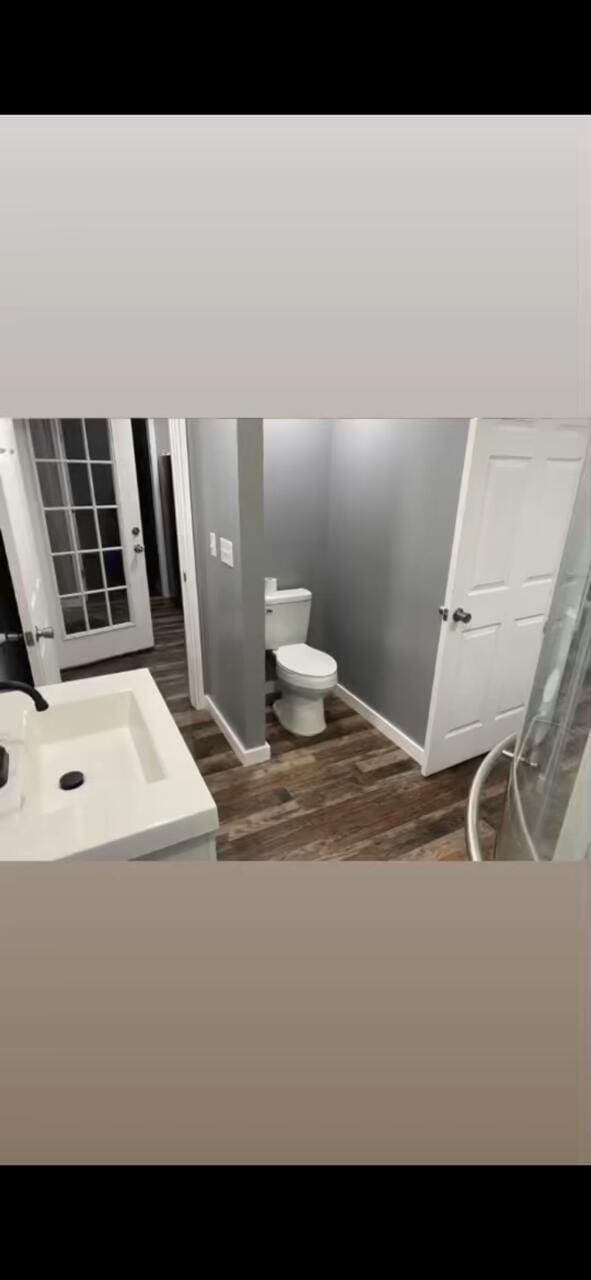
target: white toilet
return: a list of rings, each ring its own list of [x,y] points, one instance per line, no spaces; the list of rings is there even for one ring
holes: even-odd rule
[[[272,705],[279,721],[289,732],[299,736],[314,736],[322,733],[326,727],[324,708],[324,697],[337,683],[337,663],[327,654],[305,644],[309,627],[312,593],[305,588],[278,590],[274,580],[266,580],[265,593],[265,647],[275,655],[280,695]]]

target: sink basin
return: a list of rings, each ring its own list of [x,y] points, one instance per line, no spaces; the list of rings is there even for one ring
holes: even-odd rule
[[[93,698],[81,696],[76,702],[50,703],[50,712],[28,715],[26,741],[31,763],[31,802],[39,813],[47,813],[73,803],[72,793],[59,787],[60,776],[72,771],[80,771],[84,776],[83,786],[97,796],[101,791],[106,804],[113,798],[113,791],[139,783],[149,784],[164,779],[165,771],[151,738],[136,694],[128,689]]]
[[[9,782],[0,792],[0,860],[57,860],[68,857],[124,859],[152,856],[215,856],[215,832],[219,824],[216,805],[148,669],[139,670],[43,687],[50,710],[39,713],[21,693],[3,693],[0,699],[0,740],[10,754]],[[76,785],[68,789],[71,774]]]

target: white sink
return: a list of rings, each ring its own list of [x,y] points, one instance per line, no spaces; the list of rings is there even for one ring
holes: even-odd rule
[[[216,805],[148,669],[140,670],[42,687],[49,709],[38,713],[28,696],[16,692],[0,694],[0,742],[10,752],[9,782],[0,791],[0,860],[57,860],[70,857],[116,859],[165,856],[215,858],[215,833],[219,825]],[[63,789],[59,780],[72,771],[83,774],[83,784],[71,790]]]

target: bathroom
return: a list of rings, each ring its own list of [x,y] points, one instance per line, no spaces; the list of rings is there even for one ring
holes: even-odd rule
[[[587,442],[588,425],[505,420],[431,419],[250,419],[189,419],[188,432],[206,706],[242,764],[249,766],[248,801],[233,769],[211,781],[223,818],[223,858],[464,858],[464,822],[467,797],[480,759],[493,745],[521,727]],[[492,851],[507,788],[508,761],[501,761],[487,782],[480,829],[485,857]],[[510,593],[512,614],[491,613]]]
[[[403,859],[452,861],[466,858],[465,820],[469,796],[482,761],[499,748],[499,758],[483,782],[478,835],[484,857],[492,856],[504,809],[511,753],[506,747],[522,729],[580,479],[589,470],[588,423],[569,420],[487,419],[326,419],[196,418],[147,421],[148,437],[161,427],[160,464],[170,463],[169,503],[157,511],[154,526],[174,534],[178,571],[166,574],[166,546],[151,546],[135,438],[147,429],[137,420],[39,420],[41,426],[2,420],[4,448],[0,448],[0,532],[4,531],[4,578],[11,559],[20,585],[20,621],[14,598],[3,607],[0,647],[5,676],[51,687],[50,704],[64,705],[59,753],[52,747],[53,718],[37,717],[14,691],[1,702],[14,782],[24,716],[50,772],[42,806],[94,804],[92,774],[102,787],[121,790],[121,821],[129,811],[126,771],[145,787],[134,828],[117,846],[123,856],[148,856],[147,800],[165,796],[152,782],[169,778],[177,844],[185,821],[210,824],[198,855],[225,860]],[[89,720],[78,711],[93,690],[116,698],[121,769],[112,750],[95,754]],[[162,773],[146,746],[133,705],[149,719],[154,750],[169,742],[170,757]],[[95,493],[113,484],[121,546],[99,542],[116,517]],[[92,485],[94,508],[79,502],[80,485]],[[163,852],[156,817],[150,839],[154,856]],[[74,769],[81,790],[61,789]],[[112,612],[127,591],[125,618]],[[36,838],[46,848],[45,827],[37,823]],[[102,829],[105,808],[96,808],[96,830]],[[584,582],[569,575],[570,596]],[[585,560],[587,539],[574,535]],[[185,811],[198,795],[199,814]],[[9,811],[6,785],[0,808]]]

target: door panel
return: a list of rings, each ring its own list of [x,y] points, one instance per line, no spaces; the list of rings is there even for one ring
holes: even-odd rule
[[[65,669],[152,647],[153,639],[146,568],[141,529],[139,499],[130,420],[88,419],[37,419],[20,425],[25,433],[29,499],[36,512],[39,540],[45,557],[60,664]]]
[[[548,458],[543,464],[536,493],[529,512],[530,526],[530,536],[522,547],[523,560],[522,571],[524,579],[533,579],[545,576],[551,577],[556,573],[563,548],[580,472],[581,456],[577,459]]]
[[[425,747],[424,774],[434,772],[490,750],[504,736],[520,730],[542,641],[543,630],[569,524],[589,434],[588,422],[474,420],[471,426],[445,603],[449,615],[442,623]],[[453,615],[459,606],[469,619],[455,621]]]
[[[489,458],[484,486],[484,499],[473,570],[471,575],[473,591],[504,587],[509,579],[515,553],[515,541],[521,514],[522,502],[528,480],[530,460],[526,458],[493,457]],[[499,525],[499,511],[504,513],[503,522]]]
[[[503,717],[521,710],[525,705],[542,638],[544,613],[508,621],[504,637],[503,656],[496,712],[496,718]]]
[[[447,717],[449,723],[448,734],[454,736],[479,727],[485,718],[487,693],[494,670],[498,638],[498,629],[495,625],[463,631],[453,656],[454,664],[453,678],[450,683]]]
[[[45,587],[45,568],[38,554],[30,520],[25,486],[19,457],[17,452],[15,430],[11,420],[0,418],[0,520],[6,552],[33,679],[36,685],[52,684],[61,681],[56,642],[51,631],[51,615]]]

